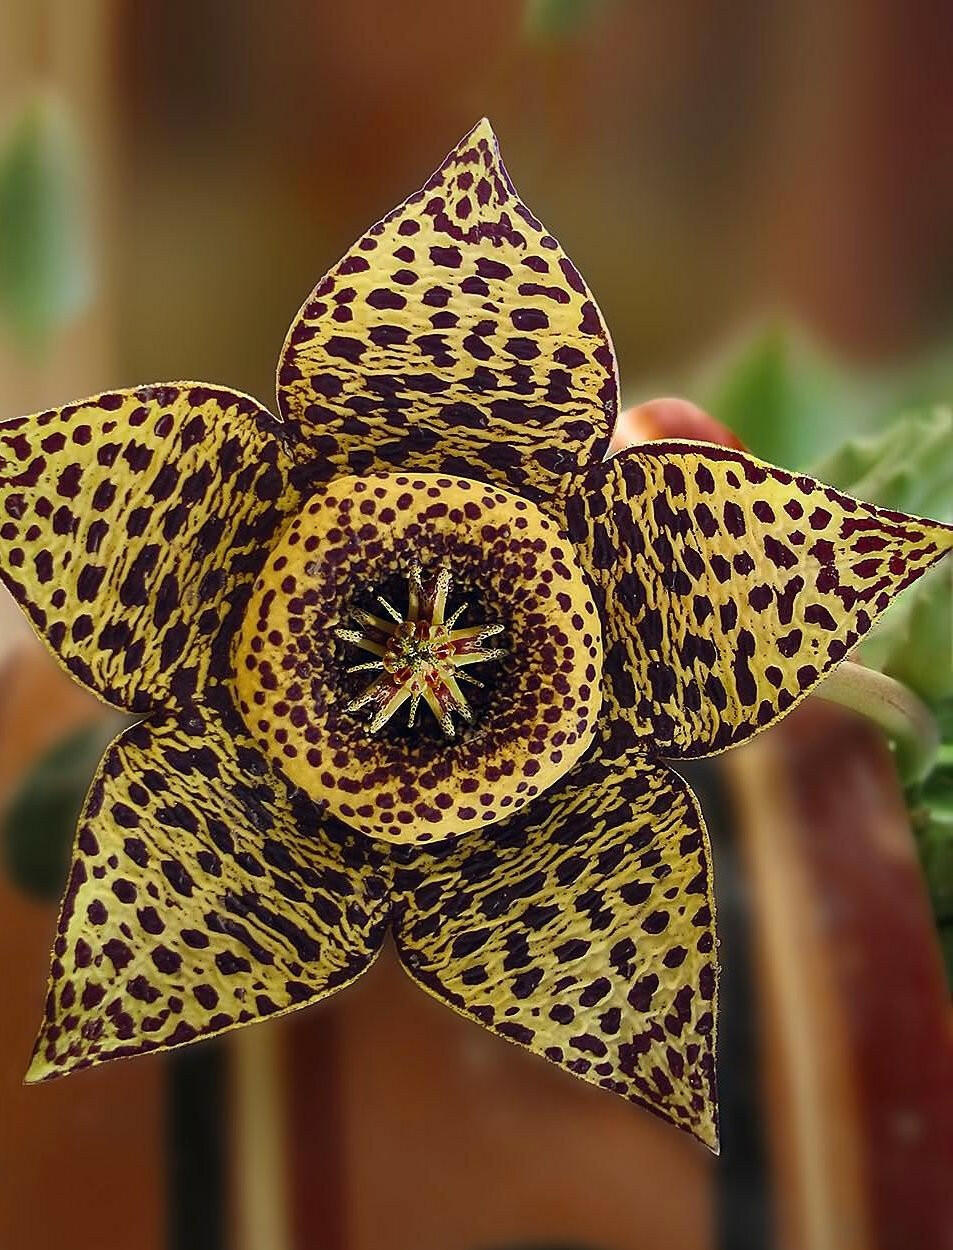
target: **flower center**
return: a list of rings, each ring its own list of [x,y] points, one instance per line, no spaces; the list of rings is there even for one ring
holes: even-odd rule
[[[234,644],[234,690],[238,708],[255,740],[294,785],[332,814],[373,838],[420,843],[455,837],[506,818],[547,790],[580,759],[593,740],[601,704],[603,655],[600,620],[586,579],[565,536],[531,501],[487,484],[449,475],[421,473],[340,477],[318,485],[297,516],[289,521],[259,572]],[[451,569],[459,591],[452,601]]]
[[[466,603],[460,605],[446,618],[447,605],[453,579],[448,568],[426,571],[416,562],[410,570],[407,614],[403,617],[382,594],[376,597],[390,619],[384,619],[362,609],[352,609],[351,615],[358,628],[338,628],[338,638],[380,658],[351,665],[346,672],[377,673],[365,690],[345,705],[350,713],[369,708],[368,730],[373,734],[383,727],[399,709],[409,702],[408,725],[412,726],[422,699],[449,739],[456,735],[455,715],[468,723],[474,717],[461,684],[483,685],[463,669],[505,657],[505,648],[486,645],[504,630],[501,624],[455,627],[467,611]]]

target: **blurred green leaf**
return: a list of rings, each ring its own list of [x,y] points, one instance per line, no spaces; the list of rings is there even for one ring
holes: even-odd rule
[[[524,12],[524,28],[528,37],[552,39],[566,38],[578,32],[596,11],[606,4],[607,0],[526,0]]]
[[[911,820],[938,925],[949,981],[953,988],[953,746],[949,745],[953,737],[953,699],[941,706],[939,717],[947,744],[941,754],[941,762],[924,784],[907,794],[911,809]]]
[[[911,822],[938,926],[949,982],[953,987],[953,562],[948,559],[901,595],[858,649],[864,663],[906,684],[933,708],[940,729],[941,743],[938,765],[923,783],[906,791]],[[953,522],[953,412],[945,406],[906,414],[877,435],[851,439],[811,469],[818,478],[857,497],[888,508],[927,516],[942,521]]]
[[[34,101],[14,126],[0,152],[0,313],[23,341],[40,343],[83,308],[91,292],[89,256],[83,218],[78,157],[72,131],[56,101],[47,95]]]
[[[690,384],[689,394],[718,419],[733,429],[758,456],[791,468],[807,468],[814,476],[859,498],[890,508],[953,523],[953,412],[949,406],[953,401],[953,352],[948,346],[902,366],[864,373],[834,363],[797,332],[782,325],[760,329],[718,359]],[[860,646],[859,659],[905,684],[933,708],[942,734],[939,763],[926,781],[906,792],[912,823],[937,920],[951,986],[953,982],[953,561],[948,559],[899,597]]]
[[[921,850],[921,856],[927,873],[936,914],[940,922],[953,923],[953,769],[940,768],[936,770],[917,796],[917,805],[914,811],[914,824]]]
[[[892,607],[860,647],[861,662],[901,681],[928,703],[953,696],[953,569],[949,560],[927,575]]]
[[[902,417],[881,434],[849,440],[833,454],[813,466],[812,472],[821,480],[862,499],[889,508],[953,522],[953,410],[938,408]],[[953,562],[947,560],[903,594],[884,616],[859,649],[862,662],[901,681],[931,705],[953,696]]]
[[[953,404],[953,349],[947,344],[911,361],[867,371],[853,367],[827,353],[794,325],[778,322],[760,326],[718,354],[687,382],[687,394],[735,432],[759,457],[788,467],[806,469],[834,451],[844,440],[889,427],[900,413],[930,408],[939,403]]]
[[[904,414],[879,434],[852,438],[827,457],[814,464],[812,472],[825,482],[881,506],[948,521],[953,520],[953,412],[947,406]]]
[[[754,453],[772,463],[801,468],[832,445],[832,441],[861,426],[863,420],[853,379],[799,334],[780,324],[759,330],[709,364],[691,390],[692,397],[713,416],[733,430]]]
[[[4,863],[13,883],[28,893],[47,899],[57,899],[65,880],[76,824],[90,783],[107,745],[123,726],[123,718],[108,717],[89,724],[59,742],[43,756],[20,784],[6,808],[0,825]]]

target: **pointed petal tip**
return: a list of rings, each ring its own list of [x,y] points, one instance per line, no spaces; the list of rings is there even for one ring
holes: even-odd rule
[[[38,1084],[56,1075],[56,1071],[38,1049],[33,1055],[23,1078],[23,1084],[29,1086]]]
[[[701,1114],[701,1118],[695,1121],[687,1121],[660,1104],[654,1104],[638,1094],[631,1093],[622,1096],[633,1106],[641,1111],[645,1111],[681,1133],[686,1134],[717,1158],[721,1153],[717,1111],[713,1104],[709,1104]]]
[[[22,1081],[24,1086],[33,1086],[55,1080],[71,1073],[77,1066],[84,1067],[91,1065],[89,1059],[80,1058],[69,1062],[55,1062],[48,1058],[46,1053],[51,1042],[47,1034],[48,1022],[44,1021],[35,1040],[33,1051]]]
[[[485,140],[495,152],[499,156],[499,140],[489,119],[484,115],[479,120],[463,138],[457,146],[458,148]]]
[[[707,1149],[716,1158],[721,1155],[720,1137],[717,1125],[713,1119],[709,1119],[692,1132],[699,1143]]]
[[[491,122],[487,116],[483,114],[471,131],[471,136],[492,138],[496,138]]]
[[[941,562],[953,552],[953,525],[909,514],[897,514],[905,524],[916,526],[925,532],[925,536],[933,545],[936,552],[932,559],[925,562],[920,569],[920,573],[925,572],[930,566]]]

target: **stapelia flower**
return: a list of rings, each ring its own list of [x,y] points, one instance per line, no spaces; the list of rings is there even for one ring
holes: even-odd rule
[[[115,1057],[176,1046],[317,1001],[361,975],[391,931],[409,975],[452,1007],[586,1080],[640,1103],[715,1147],[714,1051],[717,977],[710,856],[699,807],[685,783],[662,761],[707,756],[743,741],[787,712],[842,658],[894,596],[953,546],[951,529],[869,506],[731,449],[676,441],[644,445],[604,459],[617,411],[616,367],[606,327],[578,271],[515,193],[484,121],[447,158],[423,189],[370,230],[319,283],[294,321],[278,362],[278,419],[246,395],[186,382],[114,392],[0,426],[0,563],[4,579],[53,653],[84,686],[142,718],[109,748],[85,804],[57,931],[46,1010],[28,1079],[39,1080]]]

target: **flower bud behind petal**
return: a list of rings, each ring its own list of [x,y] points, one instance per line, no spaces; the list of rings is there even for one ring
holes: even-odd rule
[[[686,400],[675,397],[661,397],[623,410],[616,424],[610,443],[610,452],[616,452],[637,443],[666,439],[685,439],[722,445],[738,450],[746,450],[745,446],[732,431],[696,405]]]

